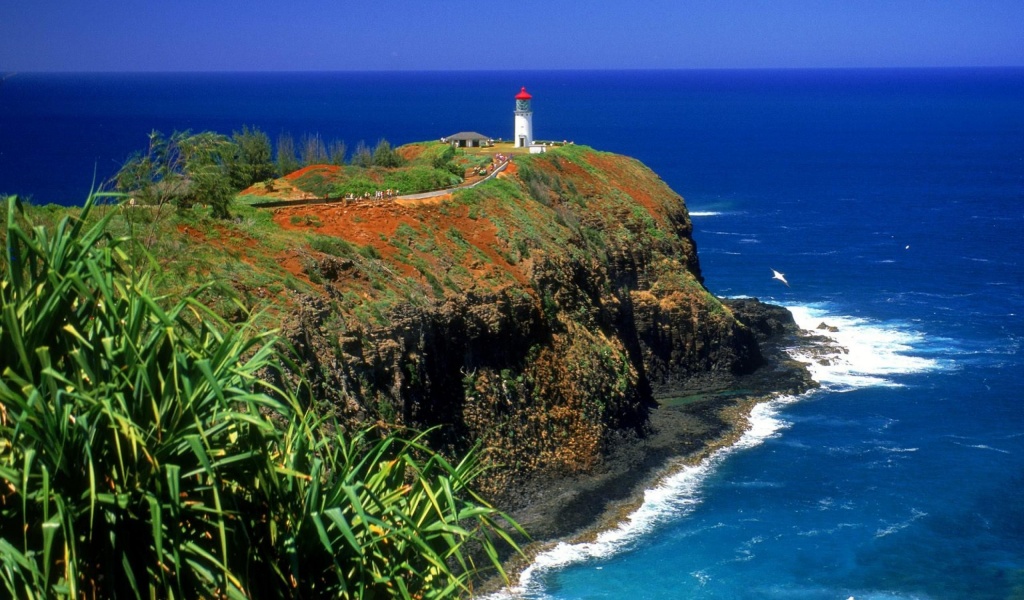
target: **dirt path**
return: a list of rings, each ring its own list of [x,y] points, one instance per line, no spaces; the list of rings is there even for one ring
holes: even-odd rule
[[[425,192],[393,196],[386,198],[407,206],[416,204],[420,201],[440,199],[451,194],[456,190],[473,188],[495,177],[506,169],[511,161],[507,159],[485,177],[468,184],[464,183],[453,187]],[[327,197],[323,198],[312,198],[254,203],[252,206],[260,208],[280,208],[292,206],[308,206],[312,205],[354,202],[365,200],[361,198]]]

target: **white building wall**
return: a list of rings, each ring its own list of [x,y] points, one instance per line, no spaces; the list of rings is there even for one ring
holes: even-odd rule
[[[533,144],[532,125],[532,112],[521,112],[517,111],[515,114],[514,125],[514,145],[517,147],[527,147]],[[525,136],[525,143],[521,140]]]

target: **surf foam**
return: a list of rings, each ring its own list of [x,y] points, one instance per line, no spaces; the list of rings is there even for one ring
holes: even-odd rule
[[[880,386],[897,387],[903,385],[893,380],[893,376],[938,369],[939,361],[910,354],[923,340],[923,335],[901,326],[881,323],[859,318],[833,314],[823,309],[810,306],[787,306],[800,328],[823,338],[824,342],[810,346],[790,349],[790,354],[794,359],[807,363],[813,378],[827,390],[844,391],[865,387]],[[827,327],[818,329],[823,324]]]
[[[519,598],[545,598],[543,580],[544,574],[571,565],[610,557],[628,548],[639,538],[664,522],[688,514],[700,503],[704,481],[728,456],[739,450],[754,447],[775,436],[789,424],[777,417],[781,407],[798,399],[792,396],[785,396],[755,406],[751,411],[748,429],[735,444],[717,450],[697,465],[680,465],[672,475],[668,476],[655,488],[645,491],[642,505],[616,528],[600,533],[594,541],[573,544],[563,542],[537,555],[531,565],[521,573],[519,584],[511,589],[489,596],[491,600]]]

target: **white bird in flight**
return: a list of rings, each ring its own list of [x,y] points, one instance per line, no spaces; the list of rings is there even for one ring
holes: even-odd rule
[[[790,287],[788,282],[785,277],[784,274],[773,269],[771,269],[773,273],[773,279],[776,279],[780,281],[788,287]]]

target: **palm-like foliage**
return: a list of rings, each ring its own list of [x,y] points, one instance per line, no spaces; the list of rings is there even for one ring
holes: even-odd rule
[[[5,234],[6,258],[0,265],[0,580],[12,596],[27,598],[144,597],[179,598],[208,597],[446,597],[464,590],[475,567],[463,545],[475,539],[500,572],[493,536],[512,542],[495,520],[502,516],[465,488],[479,474],[472,458],[453,466],[414,438],[406,440],[369,431],[347,437],[299,404],[288,390],[273,388],[256,376],[285,360],[273,336],[226,324],[192,296],[173,300],[153,296],[149,275],[134,276],[123,268],[125,241],[106,234],[107,217],[87,227],[94,204],[91,197],[78,219],[65,218],[53,233],[25,226],[19,203],[9,198]]]
[[[288,436],[299,443],[284,456],[289,469],[311,474],[310,478],[292,478],[284,500],[292,505],[277,512],[295,518],[283,547],[290,551],[289,560],[277,562],[291,569],[286,575],[306,597],[394,597],[442,598],[453,597],[466,588],[467,576],[476,570],[462,544],[477,539],[493,565],[499,566],[492,534],[513,543],[495,521],[498,514],[465,488],[478,475],[476,463],[472,458],[454,465],[421,445],[418,439],[406,440],[391,436],[373,439],[369,430],[350,438],[321,438],[316,447],[303,447],[316,436]]]

